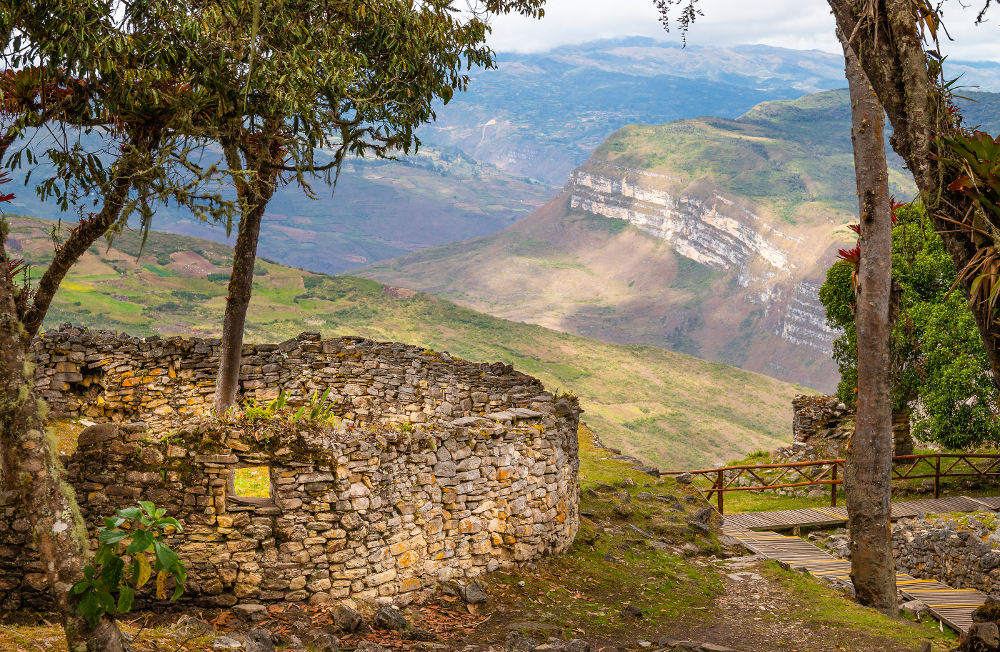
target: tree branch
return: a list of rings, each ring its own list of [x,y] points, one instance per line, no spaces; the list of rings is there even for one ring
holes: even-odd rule
[[[139,168],[139,158],[133,153],[126,153],[119,169],[112,179],[109,191],[104,195],[105,199],[101,211],[81,220],[77,227],[72,230],[67,240],[56,250],[54,258],[42,277],[36,290],[31,304],[20,317],[29,337],[33,337],[38,333],[50,305],[60,284],[75,262],[101,237],[117,222],[130,192],[135,174]]]

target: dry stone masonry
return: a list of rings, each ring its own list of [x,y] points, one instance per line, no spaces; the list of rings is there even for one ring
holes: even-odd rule
[[[891,535],[893,552],[897,571],[922,579],[936,580],[957,588],[974,588],[990,595],[1000,594],[1000,534],[997,514],[986,511],[959,515],[921,516],[899,520],[892,524]],[[848,532],[842,527],[830,533],[812,532],[808,539],[821,543],[836,556],[847,559],[851,556]]]
[[[991,512],[968,514],[957,518],[903,519],[894,524],[892,530],[892,541],[897,570],[921,578],[936,579],[957,588],[974,588],[989,594],[997,594],[1000,587],[1000,535],[997,531],[997,515]]]
[[[485,571],[508,567],[568,548],[579,526],[579,501],[577,431],[579,411],[575,398],[553,396],[536,380],[501,364],[474,364],[413,347],[354,338],[321,339],[315,332],[278,345],[247,345],[240,379],[244,396],[268,399],[284,388],[294,401],[330,387],[342,420],[337,428],[296,427],[280,420],[257,424],[209,417],[218,349],[217,340],[138,338],[67,327],[46,333],[36,344],[37,385],[56,413],[85,416],[101,422],[84,431],[65,465],[88,525],[143,496],[167,508],[186,528],[171,541],[189,567],[188,601],[199,605],[351,600],[403,604],[419,599],[441,582],[468,580]],[[0,609],[42,605],[45,585],[24,516],[8,495],[0,504]],[[234,471],[247,466],[266,466],[271,486],[269,498],[234,496]]]
[[[828,459],[844,457],[847,444],[854,432],[856,413],[835,396],[825,395],[796,395],[793,400],[793,444],[778,451],[778,457],[790,461],[801,461],[811,459]],[[910,430],[909,416],[907,412],[893,414],[894,455],[909,455],[913,453],[913,441]]]

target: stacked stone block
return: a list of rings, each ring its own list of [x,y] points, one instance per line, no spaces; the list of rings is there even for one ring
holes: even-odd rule
[[[473,363],[418,347],[351,337],[322,340],[319,333],[305,333],[280,344],[249,344],[244,346],[240,380],[240,397],[270,400],[283,388],[296,401],[330,388],[339,415],[359,421],[448,422],[454,419],[512,407],[529,407],[544,390],[540,382],[501,363]],[[143,421],[154,425],[211,413],[219,352],[218,339],[136,338],[110,331],[91,331],[66,325],[47,332],[37,339],[32,352],[37,365],[36,388],[56,415],[87,417],[96,421]]]
[[[476,365],[407,346],[350,338],[324,340],[309,334],[281,345],[248,347],[242,378],[245,395],[268,398],[283,388],[297,399],[330,386],[344,420],[335,428],[292,424],[280,419],[258,424],[196,416],[210,406],[217,343],[198,340],[145,340],[68,328],[47,334],[36,347],[39,384],[57,411],[105,421],[82,432],[77,449],[65,462],[92,537],[100,518],[141,498],[154,501],[180,520],[185,532],[171,535],[171,543],[189,566],[187,602],[224,607],[238,603],[321,602],[343,599],[404,604],[421,598],[440,582],[467,579],[568,548],[579,523],[577,426],[580,411],[574,398],[552,396],[538,381],[501,365]],[[9,495],[0,500],[0,608],[45,606],[44,582],[23,513]],[[271,497],[247,498],[234,495],[232,477],[236,468],[262,465],[270,468]],[[124,423],[141,417],[148,423]]]

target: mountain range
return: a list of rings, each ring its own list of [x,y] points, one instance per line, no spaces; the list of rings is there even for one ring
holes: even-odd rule
[[[612,132],[629,123],[655,124],[706,115],[735,118],[765,100],[795,98],[807,92],[843,86],[842,66],[833,55],[758,46],[686,49],[649,39],[633,38],[569,46],[537,54],[499,54],[496,70],[472,69],[469,90],[437,109],[437,121],[417,132],[424,144],[416,154],[391,161],[352,159],[345,165],[335,192],[318,183],[315,201],[294,186],[282,187],[268,208],[260,248],[285,263],[332,274],[429,247],[500,231],[546,203],[565,182],[567,177]],[[225,229],[197,222],[189,215],[168,207],[158,210],[154,228],[226,242]],[[54,204],[40,202],[31,191],[18,192],[14,211],[53,219],[60,216]],[[44,177],[45,169],[34,171],[32,180]]]
[[[838,246],[852,241],[844,226],[855,212],[847,104],[844,92],[822,90],[844,86],[841,57],[827,53],[756,46],[682,48],[650,39],[628,38],[563,47],[539,54],[499,54],[496,70],[472,70],[470,90],[438,109],[438,120],[419,131],[424,145],[416,155],[388,161],[353,159],[346,164],[332,199],[321,186],[315,201],[291,185],[281,189],[269,207],[261,236],[260,253],[284,264],[332,274],[364,267],[357,273],[399,286],[429,291],[490,314],[621,343],[663,346],[821,389],[832,388],[837,374],[828,354],[831,338],[815,295]],[[223,228],[200,223],[168,207],[155,215],[154,228],[227,242]],[[962,73],[964,85],[1000,89],[1000,64],[949,63],[950,75]],[[995,128],[999,107],[994,94],[964,91],[969,122]],[[28,192],[18,192],[14,211],[50,218],[59,214]],[[893,156],[892,187],[899,197],[912,197],[912,185]]]
[[[855,220],[856,210],[849,100],[845,89],[811,94],[793,101],[764,102],[737,119],[698,118],[657,125],[630,125],[615,131],[569,179],[561,191],[543,208],[501,232],[468,241],[436,247],[358,270],[358,275],[421,290],[494,315],[617,342],[655,344],[817,388],[831,390],[838,375],[829,353],[834,334],[828,327],[816,293],[837,250],[856,238],[845,226]],[[969,123],[995,131],[1000,125],[1000,94],[970,93],[961,105]],[[915,189],[896,156],[891,156],[890,185],[897,198],[912,198]]]

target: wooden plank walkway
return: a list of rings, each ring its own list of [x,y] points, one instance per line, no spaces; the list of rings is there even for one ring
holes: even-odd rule
[[[723,521],[722,532],[755,553],[836,583],[850,586],[850,562],[836,557],[800,537],[781,534],[774,530],[787,530],[795,527],[836,526],[846,522],[846,507],[826,507],[792,510],[783,510],[726,515]],[[908,599],[918,599],[927,604],[932,615],[961,634],[967,632],[972,623],[971,613],[985,602],[986,595],[976,589],[956,589],[936,580],[918,579],[906,574],[897,574],[897,588]],[[922,513],[967,512],[991,509],[1000,511],[1000,497],[972,498],[962,496],[949,498],[912,500],[893,503],[891,515],[893,519],[912,517]]]
[[[850,562],[834,557],[825,551],[799,537],[770,532],[728,531],[727,535],[735,539],[751,551],[767,558],[788,564],[792,569],[805,571],[815,576],[850,586]],[[963,633],[967,632],[972,623],[971,613],[985,602],[986,595],[976,589],[955,589],[939,581],[915,578],[906,574],[897,574],[897,589],[908,599],[918,599],[927,604],[931,614],[958,632]]]
[[[828,527],[843,524],[847,519],[846,507],[821,507],[763,512],[753,512],[730,514],[724,516],[723,529],[746,530],[785,530],[797,527]],[[1000,497],[979,498],[975,499],[963,496],[933,499],[922,499],[894,502],[891,506],[891,518],[894,520],[914,517],[921,513],[970,512],[990,509],[995,510],[1000,509]]]

